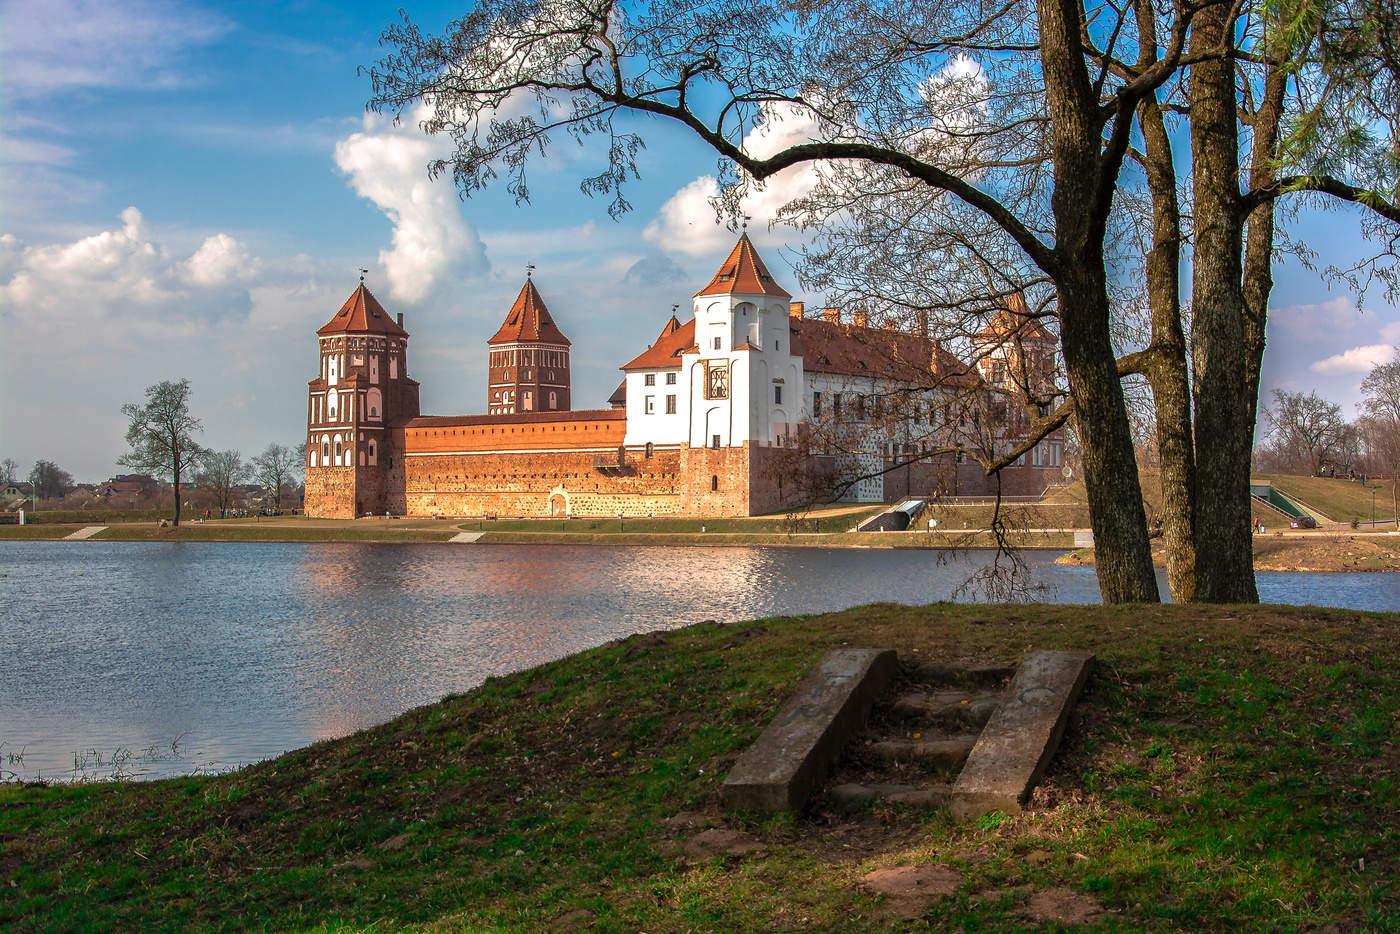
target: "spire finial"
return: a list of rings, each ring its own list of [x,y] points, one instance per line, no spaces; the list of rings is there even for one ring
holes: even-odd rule
[[[741,227],[742,231],[746,236],[746,233],[748,222],[753,218],[749,215],[743,215]]]
[[[366,268],[359,268],[360,275],[358,280],[362,286],[364,283],[365,276],[369,270]]]
[[[527,280],[532,278],[532,273],[536,267],[534,263],[526,264]]]

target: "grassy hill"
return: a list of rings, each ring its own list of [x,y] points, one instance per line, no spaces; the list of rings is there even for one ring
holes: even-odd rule
[[[1253,482],[1268,482],[1281,492],[1296,499],[1328,517],[1331,521],[1349,524],[1353,518],[1368,522],[1372,517],[1373,499],[1371,489],[1378,486],[1374,498],[1375,517],[1379,520],[1394,520],[1393,499],[1394,480],[1370,480],[1364,487],[1359,481],[1275,474],[1259,474],[1252,478]]]
[[[744,931],[788,929],[842,931],[905,929],[913,918],[936,929],[1007,931],[1093,918],[1104,930],[1400,929],[1400,750],[1397,746],[1400,652],[1393,617],[1305,607],[876,606],[820,616],[700,626],[628,639],[486,684],[374,728],[226,775],[146,783],[0,788],[0,927],[7,930]],[[1055,761],[1028,812],[959,826],[946,815],[884,806],[847,815],[823,797],[801,818],[758,821],[719,810],[721,778],[806,669],[829,648],[845,644],[894,646],[909,658],[1015,660],[1032,648],[1089,647],[1099,659]],[[862,879],[892,866],[927,869],[939,885],[901,897],[879,895]],[[719,823],[723,845],[708,846],[692,821]]]

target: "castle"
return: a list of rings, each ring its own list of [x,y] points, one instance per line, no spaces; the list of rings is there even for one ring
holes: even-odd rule
[[[693,316],[683,323],[673,315],[650,346],[620,367],[625,377],[605,409],[572,409],[569,344],[529,276],[489,347],[486,415],[420,416],[418,383],[408,376],[408,331],[361,284],[318,334],[321,370],[308,386],[305,513],[312,516],[349,518],[370,514],[477,516],[745,516],[795,508],[829,496],[874,503],[911,495],[990,493],[997,482],[964,449],[993,456],[1011,450],[1053,394],[1056,342],[1015,295],[974,338],[975,363],[964,363],[929,335],[873,326],[860,311],[846,322],[837,308],[812,317],[775,281],[746,233],[693,300]],[[1055,431],[1000,474],[1002,493],[1037,494],[1059,477],[1064,438]]]

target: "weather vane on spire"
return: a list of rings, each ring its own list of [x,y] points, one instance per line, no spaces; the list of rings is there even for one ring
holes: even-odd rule
[[[750,215],[746,214],[742,216],[742,222],[741,227],[746,233],[748,222],[752,219]]]
[[[359,268],[360,275],[359,280],[361,285],[363,285],[365,276],[369,270],[366,268]]]
[[[527,279],[531,279],[533,271],[537,267],[532,263],[526,265]]]

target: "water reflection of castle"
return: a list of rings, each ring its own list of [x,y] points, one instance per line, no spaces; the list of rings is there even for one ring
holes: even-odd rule
[[[978,362],[966,365],[929,335],[872,327],[862,313],[845,322],[836,308],[811,318],[772,277],[746,234],[693,299],[693,317],[683,323],[673,315],[650,347],[621,367],[625,376],[607,409],[572,410],[569,341],[555,323],[532,279],[528,279],[489,346],[487,415],[420,416],[418,384],[407,372],[407,332],[361,284],[319,333],[320,373],[309,383],[306,513],[313,516],[352,517],[368,513],[472,515],[754,515],[796,505],[836,478],[866,477],[850,486],[849,498],[874,502],[910,493],[991,491],[980,466],[951,454],[928,455],[934,449],[957,444],[1007,449],[1030,422],[1017,390],[1049,388],[1053,380],[1055,341],[1015,296],[977,336]],[[1059,473],[1063,437],[1056,432],[1002,474],[1002,492],[1038,492]]]

